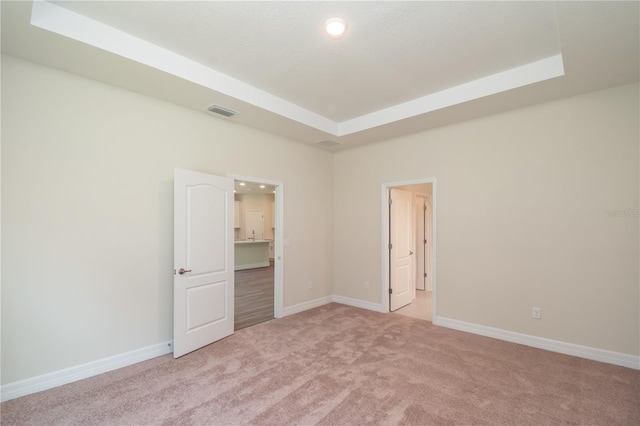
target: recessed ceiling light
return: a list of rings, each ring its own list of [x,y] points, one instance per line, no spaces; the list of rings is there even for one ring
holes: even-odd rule
[[[243,182],[240,182],[239,184],[240,186],[244,186],[247,185]]]
[[[347,27],[345,21],[340,18],[335,17],[328,19],[325,23],[325,29],[331,38],[340,38],[345,32]]]
[[[266,188],[266,186],[264,185],[260,185],[261,190],[262,189]]]

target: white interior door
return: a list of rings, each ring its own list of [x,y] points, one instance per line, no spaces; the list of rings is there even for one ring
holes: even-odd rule
[[[391,244],[390,251],[390,310],[394,311],[410,303],[415,297],[415,277],[413,245],[414,238],[413,227],[413,198],[411,192],[393,188],[390,191],[390,236],[389,240]]]
[[[234,183],[232,179],[185,170],[176,169],[174,176],[174,357],[178,357],[232,334],[234,330],[234,199],[233,195]]]
[[[416,248],[415,252],[416,270],[416,290],[425,290],[426,271],[425,270],[425,247],[426,243],[425,232],[425,215],[426,203],[424,197],[416,197],[415,207],[416,227]]]
[[[264,240],[264,215],[263,211],[259,210],[248,210],[247,213],[247,217],[246,240]]]

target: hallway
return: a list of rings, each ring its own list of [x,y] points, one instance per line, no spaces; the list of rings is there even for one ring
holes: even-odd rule
[[[272,262],[270,267],[243,270],[235,272],[235,306],[234,329],[238,330],[270,320],[274,318],[274,267]]]
[[[432,292],[421,290],[416,290],[416,297],[411,304],[405,306],[395,311],[395,313],[425,320],[432,322]]]

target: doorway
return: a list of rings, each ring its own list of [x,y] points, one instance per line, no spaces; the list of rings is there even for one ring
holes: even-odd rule
[[[435,245],[435,217],[436,183],[434,178],[382,184],[382,218],[383,245],[382,249],[383,275],[382,297],[384,310],[431,321],[436,320]],[[406,276],[399,273],[405,265],[397,260],[403,258],[407,253],[411,261],[409,268],[411,281],[405,282]],[[393,234],[399,232],[408,232],[408,236],[402,237]],[[408,250],[402,240],[410,238]],[[405,211],[408,205],[412,208],[409,214]],[[407,221],[406,225],[398,224],[399,220]],[[399,197],[398,201],[392,199],[392,195]],[[410,202],[404,201],[408,195]]]
[[[235,305],[234,329],[238,330],[282,316],[282,278],[283,274],[282,249],[282,221],[283,189],[282,183],[255,178],[236,176],[230,176],[235,179],[234,202],[235,215],[234,236]]]

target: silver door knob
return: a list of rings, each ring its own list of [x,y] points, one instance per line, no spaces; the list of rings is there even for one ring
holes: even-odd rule
[[[178,272],[181,275],[185,274],[187,272],[191,272],[191,270],[185,270],[184,268],[180,268]]]

